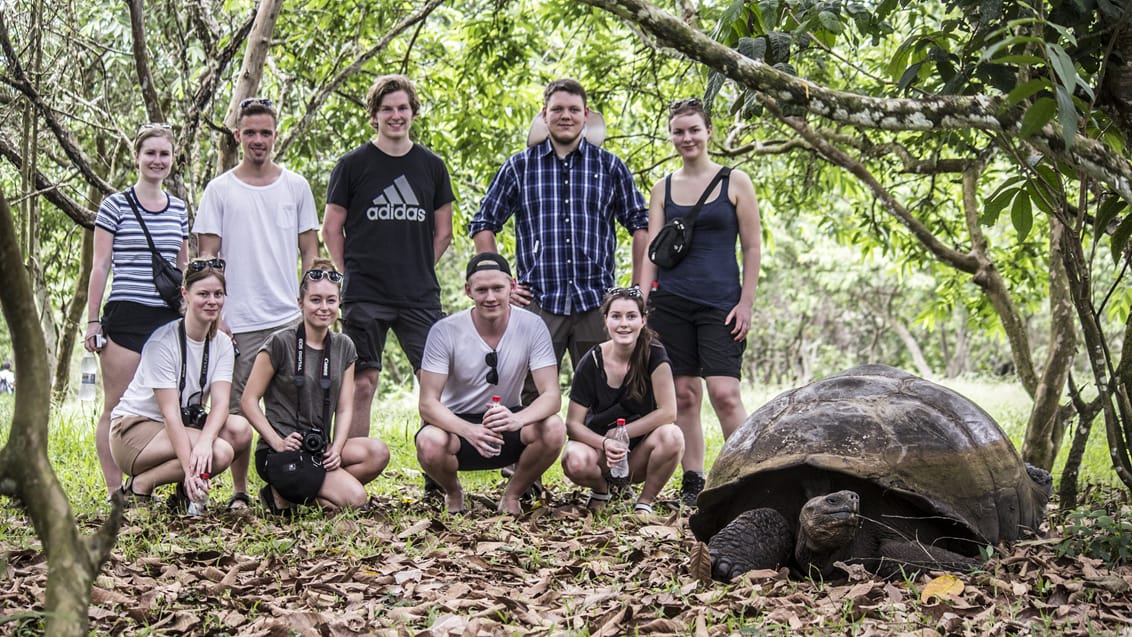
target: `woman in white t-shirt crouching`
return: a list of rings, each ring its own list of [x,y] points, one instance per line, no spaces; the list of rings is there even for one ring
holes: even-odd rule
[[[229,418],[228,408],[234,352],[230,337],[216,330],[226,294],[223,259],[203,258],[189,262],[183,279],[184,318],[159,327],[145,344],[137,371],[111,415],[110,447],[113,458],[123,472],[131,477],[120,488],[128,504],[149,501],[156,486],[177,482],[178,486],[169,506],[183,511],[189,500],[198,500],[209,491],[210,477],[227,469],[235,453],[250,446],[252,431],[241,418]],[[210,403],[217,407],[210,412],[204,410]]]

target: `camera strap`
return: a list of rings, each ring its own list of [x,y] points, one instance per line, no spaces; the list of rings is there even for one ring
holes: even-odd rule
[[[330,351],[332,343],[330,331],[328,331],[323,343],[321,367],[319,378],[319,384],[323,394],[322,408],[322,420],[321,424],[328,437],[332,436],[330,416],[330,390],[331,386],[330,369]],[[301,420],[302,412],[302,396],[305,383],[305,325],[301,322],[296,329],[295,373],[294,380],[296,388],[296,416]]]
[[[187,356],[187,337],[184,324],[184,319],[180,319],[178,326],[181,358],[181,364],[179,384],[179,403],[183,406],[184,399],[183,394],[186,384]],[[207,383],[207,371],[209,362],[210,340],[206,335],[203,348],[200,375],[200,393],[202,397]]]

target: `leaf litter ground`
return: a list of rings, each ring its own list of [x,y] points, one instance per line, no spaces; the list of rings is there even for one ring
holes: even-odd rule
[[[1088,557],[1057,557],[1058,527],[1045,539],[1022,542],[990,562],[984,572],[895,582],[880,581],[853,567],[840,582],[794,581],[775,571],[752,572],[730,585],[709,582],[706,550],[689,532],[685,515],[671,509],[644,516],[630,513],[631,501],[616,502],[607,510],[593,515],[584,509],[582,492],[561,490],[548,504],[534,508],[519,519],[496,515],[488,497],[471,498],[471,515],[457,518],[440,512],[438,503],[418,500],[419,490],[405,486],[399,494],[371,499],[370,511],[327,517],[313,511],[292,522],[258,516],[259,510],[194,518],[175,516],[161,509],[129,511],[116,548],[93,589],[90,627],[98,634],[217,635],[628,635],[780,635],[813,634],[902,635],[1132,635],[1132,567],[1109,568]],[[34,634],[40,618],[47,566],[29,525],[17,507],[3,505],[0,514],[0,634]],[[102,520],[88,518],[79,520],[88,532]]]

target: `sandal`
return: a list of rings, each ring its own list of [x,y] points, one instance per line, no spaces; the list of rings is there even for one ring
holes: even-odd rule
[[[145,506],[152,505],[155,501],[152,494],[140,494],[133,491],[134,476],[130,476],[120,487],[118,493],[122,496],[124,504],[123,508],[133,508],[140,505]]]
[[[259,491],[259,498],[260,502],[270,515],[294,520],[296,507],[279,507],[275,502],[274,495],[270,485],[265,484]]]
[[[226,510],[231,511],[240,511],[248,509],[251,503],[248,495],[244,492],[234,492],[230,499],[227,501]]]
[[[520,501],[522,502],[531,503],[545,500],[547,495],[546,489],[544,488],[540,477],[535,480],[520,496]]]
[[[609,492],[601,493],[591,490],[586,503],[586,508],[590,510],[596,510],[602,508],[612,499],[612,495]]]

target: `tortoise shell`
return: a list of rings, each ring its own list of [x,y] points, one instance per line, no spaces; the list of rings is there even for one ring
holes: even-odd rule
[[[888,366],[861,366],[779,395],[758,410],[728,439],[711,470],[690,525],[697,537],[705,542],[742,512],[758,507],[773,507],[793,522],[808,497],[839,489],[862,491],[862,509],[875,516],[888,516],[903,532],[916,534],[928,542],[940,537],[956,539],[962,553],[976,554],[978,545],[1014,542],[1025,530],[1036,530],[1043,519],[1051,485],[1033,480],[1013,444],[992,417],[969,400],[951,390]]]

